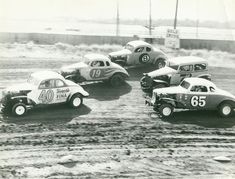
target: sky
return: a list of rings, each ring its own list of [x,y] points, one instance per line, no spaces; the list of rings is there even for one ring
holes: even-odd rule
[[[87,19],[95,20],[112,19],[116,17],[116,13],[117,1],[119,1],[120,19],[127,19],[131,20],[136,19],[148,19],[149,15],[149,0],[0,0],[0,19],[51,19],[59,17],[73,17],[86,20]],[[235,21],[235,0],[179,0],[178,13],[178,19],[187,19],[203,21],[210,20],[224,22]],[[151,0],[152,4],[152,20],[165,19],[174,19],[176,0]]]

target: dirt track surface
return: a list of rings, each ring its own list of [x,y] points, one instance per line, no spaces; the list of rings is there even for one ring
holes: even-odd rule
[[[138,83],[142,73],[151,70],[147,68],[141,69],[129,69],[130,78],[125,85],[119,88],[113,88],[101,83],[89,84],[83,87],[90,93],[90,97],[84,100],[84,105],[78,110],[71,109],[65,105],[59,105],[31,110],[27,116],[19,118],[0,115],[0,178],[190,178],[235,178],[235,116],[228,119],[220,118],[216,112],[205,111],[201,112],[195,111],[179,111],[175,113],[172,119],[165,120],[158,117],[151,107],[145,106],[143,94]],[[24,81],[31,72],[41,69],[57,69],[64,64],[72,63],[76,60],[69,60],[13,58],[14,59],[0,59],[0,87]],[[213,80],[218,86],[235,94],[235,74],[233,68],[211,68]],[[212,159],[217,156],[228,156],[232,162],[222,163]]]

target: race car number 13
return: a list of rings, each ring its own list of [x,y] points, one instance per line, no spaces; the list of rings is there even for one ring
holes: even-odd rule
[[[191,99],[191,105],[194,107],[198,106],[203,107],[206,105],[206,99],[205,101],[206,97],[207,96],[193,96]]]

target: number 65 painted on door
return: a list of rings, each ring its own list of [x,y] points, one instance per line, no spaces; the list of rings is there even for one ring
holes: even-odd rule
[[[194,107],[198,107],[196,106],[203,107],[206,105],[206,96],[193,96],[191,99],[191,105]]]

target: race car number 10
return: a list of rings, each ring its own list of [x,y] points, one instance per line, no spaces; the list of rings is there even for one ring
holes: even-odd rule
[[[194,107],[201,106],[199,107],[204,107],[206,104],[206,99],[205,101],[206,97],[207,96],[193,96],[191,99],[191,105]]]

